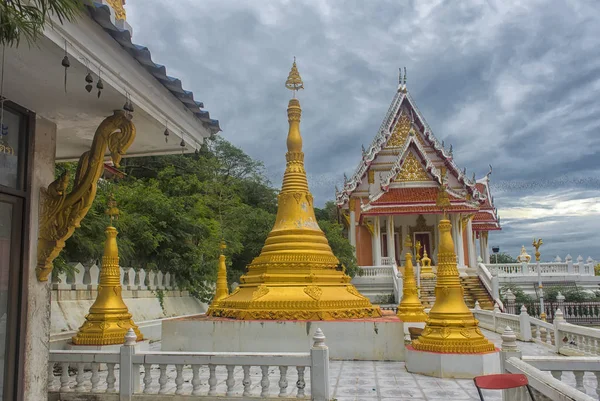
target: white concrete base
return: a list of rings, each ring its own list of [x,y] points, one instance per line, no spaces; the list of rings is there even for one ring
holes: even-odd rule
[[[404,331],[403,324],[395,315],[374,319],[334,321],[242,321],[219,318],[210,318],[200,314],[195,318],[183,318],[163,321],[161,347],[162,351],[229,352],[305,352],[311,348],[313,333],[320,327],[327,338],[325,342],[329,348],[330,358],[335,359],[355,360],[404,361]]]
[[[474,354],[462,354],[438,353],[414,350],[411,346],[406,346],[406,368],[409,372],[414,373],[441,378],[458,378],[467,379],[482,375],[494,374],[501,373],[500,362],[500,354],[499,350],[490,353]]]

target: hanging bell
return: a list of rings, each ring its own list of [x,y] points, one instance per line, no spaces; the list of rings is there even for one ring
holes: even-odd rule
[[[70,67],[70,61],[68,55],[65,55],[62,60],[62,63],[61,63],[63,67],[68,68]]]
[[[124,106],[123,107],[124,110],[131,113],[134,111],[132,102],[130,100],[126,100],[126,102]]]
[[[180,143],[180,145],[182,148],[186,146],[184,145],[186,145],[184,140],[182,139]]]
[[[165,128],[164,135],[166,144],[167,142],[168,144],[168,138],[170,134],[169,133],[168,129]]]
[[[93,83],[93,78],[90,72],[88,72],[85,78],[85,81],[88,83]]]
[[[85,87],[85,88],[89,94],[92,91],[93,87],[91,84],[87,84]]]
[[[101,92],[104,88],[103,82],[100,76],[97,82],[96,87],[98,90],[98,98],[100,98]]]

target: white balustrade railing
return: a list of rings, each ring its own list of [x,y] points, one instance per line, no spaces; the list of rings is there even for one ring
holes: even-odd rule
[[[504,369],[506,373],[523,374],[527,376],[530,387],[532,388],[537,401],[565,401],[569,400],[576,401],[592,401],[596,399],[586,394],[583,385],[583,371],[576,370],[576,361],[571,362],[571,358],[566,359],[562,357],[564,364],[560,366],[561,370],[573,371],[576,379],[580,384],[575,389],[566,383],[561,382],[559,373],[559,365],[555,365],[556,370],[551,370],[551,376],[536,366],[544,368],[543,364],[537,361],[532,357],[523,357],[523,360],[513,356],[504,361]],[[527,401],[531,400],[526,390],[522,387],[515,389],[505,391],[503,399],[514,401]],[[600,365],[597,360],[595,368],[589,366],[590,370],[596,371]],[[546,365],[546,367],[551,367],[551,365]]]
[[[359,276],[364,277],[393,277],[393,266],[360,266],[361,271]]]
[[[177,286],[174,275],[168,272],[166,273],[128,267],[121,267],[121,283],[124,290],[176,290]],[[75,271],[72,275],[65,272],[57,273],[52,275],[52,290],[96,290],[98,285],[101,267],[95,264],[85,265],[78,263],[73,266]]]
[[[118,393],[121,401],[129,401],[133,399],[144,399],[144,395],[148,395],[149,399],[157,399],[154,394],[174,394],[195,399],[202,395],[212,399],[216,396],[238,397],[291,397],[303,398],[309,393],[312,400],[329,401],[329,355],[323,334],[319,328],[313,338],[313,345],[309,352],[301,353],[242,353],[226,352],[210,353],[188,352],[138,352],[135,346],[135,335],[132,330],[126,335],[126,341],[119,351],[50,351],[49,362],[49,392],[100,393],[94,395],[94,399],[102,401],[101,393]],[[54,365],[61,367],[58,379],[54,373]],[[86,364],[92,367],[90,375],[83,369]],[[271,392],[271,382],[277,383],[276,392]],[[261,378],[257,382],[261,387],[254,385],[253,378],[257,376]],[[100,364],[106,364],[106,371],[100,372]],[[192,380],[187,384],[183,376],[191,376]],[[69,368],[75,368],[75,373],[72,377]],[[289,380],[296,383],[290,390]],[[276,367],[278,372],[273,375],[272,367]],[[310,370],[308,377],[306,367]],[[243,388],[235,385],[241,383]]]
[[[553,324],[536,318],[529,315],[529,320],[530,324],[532,340],[537,343],[551,348],[555,348],[555,329]]]
[[[554,325],[557,329],[556,337],[558,340],[556,346],[556,351],[565,355],[590,356],[600,356],[600,329],[591,328],[572,324],[565,322],[562,316],[559,318],[558,310],[555,316]]]
[[[392,257],[381,257],[381,265],[386,266],[392,266],[394,263],[394,258]]]
[[[392,266],[392,276],[394,288],[394,292],[395,304],[399,304],[402,298],[403,292],[403,279],[402,275],[398,269],[398,267],[395,262]]]
[[[499,287],[499,282],[497,274],[494,271],[494,274],[488,269],[486,265],[482,263],[478,263],[477,273],[483,285],[491,296],[494,302],[499,306],[500,310],[504,310],[505,308],[500,298]]]
[[[596,385],[594,389],[595,395],[600,398],[600,357],[572,357],[566,358],[558,356],[527,356],[522,358],[523,361],[541,371],[549,371],[556,380],[567,381],[570,379],[569,375],[572,373],[574,377],[574,387],[585,394],[586,390],[584,384],[584,377],[587,372],[594,376],[596,380]],[[593,386],[593,379],[587,381],[588,386]]]
[[[586,261],[580,255],[574,263],[570,255],[567,255],[563,263],[559,258],[553,262],[544,262],[539,264],[541,275],[551,276],[554,275],[581,275],[594,276],[594,266],[596,262],[590,256]],[[502,277],[519,275],[522,276],[537,276],[537,263],[533,261],[518,263],[491,263],[487,265],[488,270],[497,272],[497,275]]]

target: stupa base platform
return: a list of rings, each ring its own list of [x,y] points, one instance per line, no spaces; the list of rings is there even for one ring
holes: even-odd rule
[[[316,320],[239,320],[201,315],[163,321],[161,346],[162,351],[209,352],[307,352],[312,344],[312,338],[317,328],[321,328],[326,337],[325,343],[328,347],[331,359],[390,361],[403,361],[405,348],[403,340],[404,332],[403,322],[391,311],[383,311],[383,317],[326,321]]]
[[[471,379],[477,376],[501,373],[500,360],[500,350],[497,349],[492,352],[471,354],[443,353],[415,350],[411,345],[407,345],[405,354],[406,360],[406,369],[411,373],[415,373],[440,378],[446,378]]]

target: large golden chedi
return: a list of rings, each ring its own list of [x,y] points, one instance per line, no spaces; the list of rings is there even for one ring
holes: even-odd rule
[[[278,197],[278,209],[275,225],[268,236],[260,255],[249,264],[247,274],[241,277],[241,283],[231,295],[223,299],[208,310],[207,315],[240,319],[299,320],[324,320],[375,317],[382,316],[379,307],[374,307],[366,297],[362,296],[350,282],[350,277],[337,267],[341,264],[333,254],[324,234],[317,224],[313,207],[313,198],[309,190],[304,165],[300,127],[301,108],[298,99],[290,99],[287,111],[289,124],[287,140],[286,168],[281,191]],[[285,86],[295,92],[303,87],[295,61]]]

